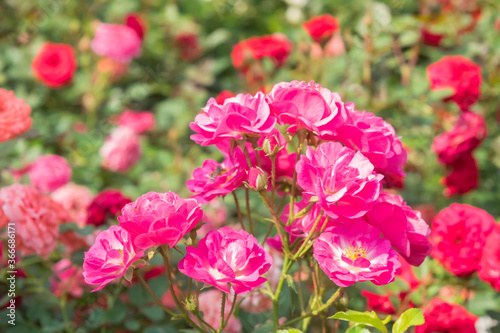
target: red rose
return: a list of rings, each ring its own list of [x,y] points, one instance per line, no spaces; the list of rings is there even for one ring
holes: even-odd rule
[[[329,39],[333,34],[339,32],[339,24],[338,19],[330,15],[326,14],[327,15],[313,17],[312,19],[304,23],[303,22],[303,27],[310,36],[318,43],[322,43]]]
[[[438,298],[433,298],[428,307],[423,310],[425,321],[423,325],[417,327],[415,332],[420,333],[447,332],[454,333],[476,333],[475,324],[478,317],[468,312],[466,309],[459,305],[455,304],[449,304]]]
[[[441,163],[450,164],[462,158],[462,155],[471,153],[476,148],[477,148],[487,135],[487,127],[483,117],[473,112],[463,112],[460,116],[455,126],[450,130],[436,137],[432,145],[432,149],[436,152]]]
[[[145,33],[147,29],[147,26],[144,19],[140,14],[136,13],[130,13],[126,15],[125,20],[125,25],[133,29],[137,34],[142,41],[144,38]]]
[[[236,94],[228,90],[224,90],[215,97],[216,102],[221,105],[225,103],[223,102],[228,98],[235,97],[236,95]]]
[[[76,69],[76,60],[73,48],[69,45],[65,44],[57,44],[49,42],[44,43],[32,62],[32,69],[35,76],[42,81],[45,85],[53,88],[60,87],[71,80]]]
[[[425,45],[433,46],[435,47],[439,47],[443,38],[446,37],[442,34],[434,33],[430,31],[430,30],[426,28],[422,28],[421,31],[422,40]]]
[[[454,204],[440,211],[433,221],[429,239],[433,246],[431,256],[437,260],[450,272],[458,276],[468,276],[478,270],[486,238],[493,229],[495,222],[494,218],[485,211],[475,207],[463,204]]]
[[[500,224],[496,223],[492,233],[487,237],[478,272],[480,279],[489,283],[492,287],[498,291],[500,291]]]
[[[114,216],[128,203],[133,201],[129,198],[124,196],[120,191],[116,190],[107,190],[100,193],[96,196],[88,207],[88,211],[87,224],[91,224],[97,226],[99,226],[105,223],[108,216]]]
[[[199,44],[198,35],[195,33],[182,33],[177,35],[175,39],[175,45],[179,48],[181,60],[182,59],[186,61],[191,61],[197,59],[201,55],[202,51]]]
[[[231,55],[232,61],[235,68],[245,71],[248,67],[248,63],[253,60],[258,60],[265,57],[269,58],[274,62],[276,66],[280,66],[285,63],[292,49],[293,45],[285,36],[277,34],[273,35],[269,35],[260,37],[252,37],[246,40],[240,42],[234,46]]]
[[[482,80],[481,71],[481,67],[470,60],[462,56],[446,56],[427,67],[427,75],[431,85],[431,90],[450,89],[454,91],[453,95],[445,99],[445,101],[454,101],[463,111],[467,111],[470,106],[477,102],[480,95],[480,87]]]
[[[390,299],[390,295],[382,295],[370,292],[366,290],[361,291],[361,295],[365,297],[367,301],[367,307],[369,311],[375,311],[379,313],[382,313],[391,315],[396,313],[395,309]]]
[[[447,197],[459,194],[464,194],[477,188],[479,179],[479,171],[475,160],[472,153],[462,154],[454,163],[448,165],[448,174],[443,178],[442,182],[445,187],[444,194]]]

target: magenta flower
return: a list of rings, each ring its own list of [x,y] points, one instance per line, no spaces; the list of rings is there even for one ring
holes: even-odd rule
[[[198,134],[191,135],[191,139],[203,146],[215,144],[233,139],[243,139],[244,135],[251,136],[259,136],[262,134],[270,133],[276,122],[275,117],[271,115],[270,109],[262,92],[258,92],[255,96],[248,94],[239,94],[235,97],[226,99],[222,105],[218,104],[214,98],[211,98],[201,113],[196,116],[195,121],[190,124],[190,128]]]
[[[335,131],[327,130],[323,130],[320,135],[320,139],[339,141],[349,148],[362,152],[365,157],[374,165],[375,171],[384,175],[385,181],[392,185],[397,184],[401,178],[405,176],[403,166],[407,160],[407,153],[402,144],[400,138],[396,136],[394,128],[380,117],[376,117],[373,113],[355,111],[351,108],[347,108],[347,118],[346,123]]]
[[[321,143],[316,150],[308,146],[306,156],[302,155],[296,167],[297,173],[297,181],[304,191],[305,197],[317,197],[320,204],[329,216],[336,219],[342,216],[349,218],[357,218],[363,216],[371,207],[372,202],[378,198],[380,192],[382,176],[374,173],[374,167],[366,157],[359,153],[336,142]]]
[[[102,158],[102,166],[107,169],[117,172],[124,172],[137,163],[141,155],[139,136],[131,129],[129,127],[119,126],[111,131],[110,136],[107,137],[103,145],[99,151],[99,153]]]
[[[56,155],[45,155],[38,158],[28,169],[29,177],[32,184],[40,191],[46,193],[51,192],[68,183],[71,178],[72,170],[70,166],[64,157]]]
[[[395,280],[395,276],[401,265],[399,261],[397,252],[391,248],[391,243],[386,239],[380,238],[380,230],[362,221],[358,221],[330,229],[321,234],[314,243],[313,248],[313,256],[318,262],[321,268],[334,283],[341,287],[348,287],[356,282],[371,281],[377,285],[382,285],[390,283]]]
[[[140,55],[142,42],[141,39],[133,28],[123,25],[109,24],[101,23],[97,28],[91,44],[92,49],[96,54],[107,57],[120,62],[127,63]]]
[[[258,243],[255,237],[242,230],[237,232],[229,227],[224,227],[217,230],[209,232],[206,237],[200,240],[197,248],[190,246],[187,247],[187,254],[179,263],[179,270],[184,274],[194,279],[214,286],[224,292],[230,293],[230,285],[236,294],[240,294],[249,292],[266,281],[261,275],[267,272],[271,266],[272,262],[272,258]]]
[[[149,192],[141,196],[134,202],[125,205],[122,209],[122,214],[118,219],[122,228],[130,232],[135,246],[140,249],[145,249],[152,246],[168,244],[171,249],[178,243],[180,239],[195,227],[201,219],[203,213],[195,199],[184,199],[175,193],[171,192],[163,193]]]
[[[235,148],[232,154],[225,154],[226,158],[221,164],[211,159],[205,161],[202,167],[194,170],[193,175],[193,179],[186,182],[187,189],[196,194],[195,197],[200,202],[205,203],[219,196],[227,195],[240,186],[247,178],[247,173],[248,165],[244,155],[239,148]]]
[[[103,231],[97,235],[95,242],[85,254],[83,266],[84,271],[83,276],[87,284],[98,284],[99,286],[91,291],[97,291],[102,289],[110,282],[116,278],[123,277],[130,266],[144,255],[144,251],[138,250],[134,245],[130,234],[125,230],[119,226],[114,225]]]
[[[339,95],[311,81],[309,83],[296,81],[290,82],[282,82],[275,85],[268,96],[269,103],[273,112],[281,125],[290,125],[288,132],[294,133],[302,127],[311,131],[316,131],[318,127],[328,123],[333,127],[335,123],[339,126],[343,123],[343,118],[336,103],[341,104],[341,100]]]
[[[430,229],[428,225],[422,218],[420,212],[414,210],[406,204],[401,196],[388,193],[382,192],[371,210],[366,215],[368,222],[378,228],[382,233],[391,243],[394,248],[412,265],[419,266],[430,253],[432,247],[428,239],[430,233]]]
[[[134,131],[135,133],[140,134],[153,129],[155,124],[154,114],[151,112],[139,112],[131,110],[127,110],[122,114],[120,116],[118,122],[120,126],[128,127]]]

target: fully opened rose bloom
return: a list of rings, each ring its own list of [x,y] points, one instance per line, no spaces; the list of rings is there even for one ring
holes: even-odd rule
[[[123,277],[130,266],[144,255],[144,251],[138,250],[134,245],[130,234],[125,230],[119,226],[113,225],[106,230],[101,232],[96,238],[95,242],[85,254],[83,266],[84,271],[83,275],[87,284],[99,285],[93,291],[97,291],[102,289],[110,282],[119,277]]]
[[[343,146],[337,142],[322,143],[315,151],[312,147],[307,148],[306,155],[302,155],[296,167],[298,184],[304,191],[304,195],[311,197],[317,197],[320,204],[328,215],[333,218],[341,216],[348,218],[357,218],[363,216],[370,209],[372,204],[379,196],[383,176],[374,173],[374,167],[367,158],[360,153]]]
[[[276,66],[280,66],[285,63],[294,45],[283,35],[276,34],[274,35],[270,35],[258,37],[252,37],[246,40],[241,41],[234,46],[231,55],[232,62],[235,68],[245,71],[253,60],[259,60],[266,57],[271,59]]]
[[[487,236],[492,232],[495,222],[494,218],[485,211],[475,207],[463,204],[454,203],[450,206],[442,210],[433,220],[430,240],[433,246],[431,256],[441,263],[450,272],[458,276],[468,276],[478,270],[480,263]]]
[[[86,223],[88,214],[88,208],[92,201],[92,193],[87,187],[73,183],[69,183],[59,188],[50,194],[51,198],[67,210],[71,221],[77,223],[79,227],[84,227]]]
[[[446,101],[453,101],[464,111],[468,110],[470,106],[477,102],[480,95],[480,86],[482,82],[481,67],[465,57],[461,56],[445,56],[440,60],[430,65],[427,69],[427,76],[431,84],[431,90],[449,89],[453,89],[453,95],[444,100]]]
[[[481,280],[488,282],[492,287],[498,291],[500,291],[500,224],[496,222],[494,229],[488,236],[486,240],[485,245],[481,259],[478,274]]]
[[[215,289],[211,289],[211,290],[200,293],[198,301],[199,311],[203,312],[203,319],[214,328],[217,330],[220,328],[221,314],[222,293]],[[235,316],[231,315],[228,320],[227,326],[225,327],[223,331],[229,333],[238,333],[242,332],[242,326],[240,321]],[[227,297],[227,298],[224,310],[224,318],[228,318],[231,309],[233,297]]]
[[[275,85],[267,97],[272,111],[281,125],[289,125],[288,132],[295,133],[298,129],[303,128],[314,131],[319,127],[326,124],[330,126],[340,126],[343,121],[342,113],[338,111],[337,103],[342,103],[339,95],[311,81],[309,83],[296,81],[282,82]]]
[[[429,254],[431,250],[431,245],[428,239],[430,233],[430,229],[428,225],[422,218],[420,212],[414,210],[406,204],[401,196],[396,195],[385,192],[381,192],[380,196],[374,204],[372,210],[369,211],[366,216],[369,223],[375,226],[381,231],[385,238],[389,240],[394,248],[411,264],[417,266],[421,264]]]
[[[402,169],[407,160],[407,152],[403,147],[400,138],[396,136],[394,128],[380,117],[368,112],[362,112],[348,109],[347,119],[344,125],[335,131],[337,132],[325,131],[319,135],[321,139],[340,141],[346,146],[350,148],[363,153],[375,167],[375,171],[382,173],[385,177],[385,181],[391,185],[397,182],[401,178],[405,176],[405,172]]]
[[[32,63],[32,68],[34,75],[48,87],[57,88],[71,81],[77,66],[74,50],[70,45],[47,42],[42,45]]]
[[[312,19],[304,23],[303,22],[303,27],[306,31],[317,43],[321,43],[327,40],[335,33],[339,32],[339,23],[337,19],[331,15],[325,14],[325,15],[313,17]]]
[[[111,131],[110,136],[107,137],[103,145],[99,151],[99,153],[102,159],[102,166],[107,169],[117,172],[124,172],[136,164],[141,155],[141,151],[139,137],[133,129],[125,126],[119,126]]]
[[[131,129],[138,134],[140,134],[153,129],[155,124],[154,114],[150,112],[139,112],[131,110],[127,110],[122,114],[121,114],[118,120],[119,126],[123,126]]]
[[[129,197],[124,196],[119,190],[106,190],[101,192],[93,199],[88,208],[87,224],[91,224],[97,227],[105,223],[108,216],[109,217],[115,217],[116,215],[124,206],[132,201]]]
[[[329,229],[321,234],[315,241],[313,247],[313,256],[319,262],[320,267],[333,282],[342,288],[353,284],[356,282],[371,281],[377,285],[383,285],[393,282],[398,271],[401,265],[399,261],[397,252],[391,248],[391,243],[386,239],[380,238],[380,231],[375,227],[361,221],[357,221]]]
[[[150,192],[141,196],[134,202],[127,204],[122,210],[122,215],[118,218],[120,225],[131,234],[134,244],[141,249],[145,249],[157,245],[161,245],[168,244],[171,249],[178,243],[180,239],[195,227],[200,222],[203,213],[195,199],[184,199],[175,193],[171,192],[163,193]]]
[[[425,318],[425,324],[416,327],[416,333],[423,333],[446,332],[455,333],[475,333],[476,331],[475,324],[478,318],[474,315],[470,313],[464,308],[457,304],[450,304],[438,298],[433,298],[428,307],[423,309],[423,313]]]
[[[28,172],[31,183],[39,190],[46,193],[54,191],[64,185],[68,183],[71,178],[72,170],[66,159],[64,157],[56,155],[45,155],[40,157],[33,163],[31,165]]]
[[[452,164],[447,165],[447,173],[441,181],[445,187],[443,191],[444,196],[449,197],[455,195],[459,195],[467,193],[477,188],[479,180],[479,170],[474,157],[471,152],[460,155]]]
[[[50,290],[55,296],[59,298],[63,297],[63,294],[67,294],[73,297],[78,298],[82,296],[84,291],[84,287],[83,270],[80,266],[73,265],[70,259],[62,259],[54,265],[53,269],[54,273],[53,277],[50,280],[51,287]]]
[[[254,96],[247,94],[239,94],[235,97],[226,99],[222,105],[218,104],[212,97],[207,104],[195,118],[195,121],[190,124],[190,128],[197,133],[191,136],[192,140],[203,146],[215,144],[227,141],[231,139],[243,139],[243,135],[253,136],[257,137],[263,134],[270,133],[276,122],[276,118],[271,115],[270,108],[266,101],[263,93],[259,92]]]
[[[184,274],[198,281],[212,285],[224,292],[229,293],[231,288],[236,294],[240,294],[249,292],[266,281],[261,275],[266,273],[272,265],[272,258],[259,244],[255,237],[242,230],[238,232],[228,227],[224,227],[217,230],[209,232],[206,237],[200,240],[197,248],[190,246],[186,247],[187,252],[186,256],[179,262],[179,270]]]
[[[217,197],[227,195],[240,186],[247,180],[247,171],[248,165],[244,155],[238,147],[233,150],[233,154],[225,154],[226,158],[221,164],[214,160],[208,159],[204,161],[202,167],[195,169],[193,173],[193,179],[186,182],[187,189],[196,194],[195,197],[200,202],[205,203]]]
[[[455,126],[450,130],[442,134],[435,138],[431,148],[437,153],[440,162],[447,164],[453,163],[463,155],[468,153],[477,148],[487,135],[487,128],[485,120],[481,115],[471,112],[463,112],[460,116]]]
[[[59,229],[59,225],[67,219],[66,211],[49,197],[42,194],[34,188],[28,185],[15,184],[0,189],[0,208],[9,221],[14,221],[16,224],[16,248],[24,256],[36,254],[46,259],[57,246],[57,240]]]
[[[22,99],[16,98],[13,91],[10,91],[0,88],[0,143],[11,139],[23,133],[31,128],[32,120],[30,116],[31,110],[30,106],[23,101]]]
[[[114,60],[126,63],[139,56],[141,52],[142,41],[140,37],[134,29],[125,25],[110,24],[100,23],[96,30],[94,38],[91,45],[92,49],[96,54],[110,58]]]

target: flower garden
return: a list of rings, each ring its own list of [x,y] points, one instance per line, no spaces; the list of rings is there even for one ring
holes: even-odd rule
[[[493,0],[351,0],[292,0],[94,1],[44,0],[36,2],[5,1],[0,8],[5,15],[0,26],[0,331],[12,333],[161,332],[260,333],[389,333],[500,333],[500,119],[500,4]]]

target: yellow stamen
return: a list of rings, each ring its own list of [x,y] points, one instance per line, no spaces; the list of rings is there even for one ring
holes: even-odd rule
[[[365,248],[361,247],[355,246],[351,244],[350,246],[344,249],[344,255],[354,261],[355,260],[358,258],[362,257],[368,259],[369,261],[369,258],[367,256],[367,251]]]

